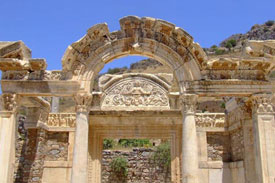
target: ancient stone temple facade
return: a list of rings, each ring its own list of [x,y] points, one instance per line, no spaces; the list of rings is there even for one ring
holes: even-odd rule
[[[134,138],[167,139],[171,142],[171,182],[176,183],[275,183],[275,135],[274,104],[275,81],[268,77],[275,67],[275,41],[249,41],[243,47],[242,53],[237,57],[209,58],[191,36],[182,29],[168,22],[152,18],[127,16],[120,20],[121,30],[109,32],[107,24],[98,24],[90,28],[85,36],[68,47],[62,59],[62,71],[49,71],[45,60],[32,58],[30,49],[25,46],[23,42],[0,42],[0,69],[2,70],[0,110],[0,183],[102,183],[102,141],[106,138]],[[170,74],[129,73],[120,75],[103,75],[96,84],[98,72],[108,63],[115,59],[129,55],[142,55],[156,60],[172,69]],[[76,110],[70,113],[59,112],[58,99],[63,97],[71,98]]]

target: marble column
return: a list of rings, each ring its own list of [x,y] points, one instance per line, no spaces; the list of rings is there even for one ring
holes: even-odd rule
[[[181,96],[181,102],[183,119],[182,126],[182,178],[182,182],[185,183],[198,183],[198,157],[197,136],[196,132],[195,113],[196,109],[197,95],[190,94],[186,94]]]
[[[11,183],[13,182],[13,178],[15,159],[15,142],[16,116],[17,98],[16,94],[2,94],[1,98],[0,117],[0,182]]]
[[[252,117],[254,137],[254,149],[255,157],[256,181],[254,182],[261,183],[269,183],[275,181],[275,149],[274,140],[275,136],[274,105],[271,99],[273,95],[265,94],[257,94],[252,96]]]
[[[92,95],[88,93],[79,93],[74,96],[76,104],[76,122],[75,137],[74,144],[73,163],[72,170],[71,183],[87,183],[88,181],[88,174],[87,170],[88,166],[88,144],[89,122],[89,109],[92,99]]]

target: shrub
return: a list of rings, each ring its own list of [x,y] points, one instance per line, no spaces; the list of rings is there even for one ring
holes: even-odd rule
[[[215,52],[216,55],[221,55],[225,53],[225,50],[220,49],[216,49]]]
[[[212,49],[216,49],[218,47],[216,45],[212,45],[211,48]]]
[[[227,44],[233,46],[231,47],[235,47],[237,45],[237,41],[235,39],[231,39],[227,41],[226,46]]]
[[[120,145],[124,147],[142,147],[146,146],[146,147],[150,146],[148,147],[152,146],[152,145],[148,139],[120,139],[118,143]]]
[[[109,149],[113,148],[113,147],[115,143],[113,139],[104,139],[103,142],[103,149]]]
[[[159,144],[161,145],[157,146],[156,151],[152,154],[151,159],[154,163],[160,167],[162,167],[166,169],[167,171],[171,166],[171,158],[170,149],[170,145],[167,141],[167,143]]]
[[[118,177],[122,178],[122,179],[126,177],[127,177],[128,173],[128,164],[127,160],[123,157],[116,157],[116,158],[112,160],[111,164],[110,164],[112,172]]]
[[[227,42],[225,46],[227,48],[230,50],[233,46],[232,45],[230,42]]]
[[[270,26],[272,26],[275,22],[274,20],[270,20],[266,22],[265,21],[265,25]]]

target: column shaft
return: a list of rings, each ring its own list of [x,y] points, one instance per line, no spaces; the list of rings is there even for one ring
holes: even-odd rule
[[[73,164],[72,169],[71,183],[87,183],[88,181],[88,146],[89,124],[89,105],[91,104],[92,96],[91,94],[85,93],[79,93],[74,96],[76,104],[76,126],[74,144]]]
[[[87,176],[88,156],[88,127],[89,129],[88,120],[88,113],[78,112],[77,111],[76,122],[76,129],[75,133],[74,150],[73,158],[72,179],[71,183],[87,183]]]
[[[198,183],[198,150],[196,128],[195,115],[197,96],[195,95],[183,95],[185,96],[181,96],[182,106],[183,123],[182,124],[182,156],[183,154],[182,161],[182,182],[185,183]]]

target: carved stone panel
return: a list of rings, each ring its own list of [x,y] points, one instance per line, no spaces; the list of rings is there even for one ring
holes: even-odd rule
[[[128,77],[130,78],[123,79],[115,83],[105,90],[103,98],[101,105],[102,109],[125,110],[133,110],[156,109],[160,109],[162,110],[170,108],[169,104],[169,100],[167,91],[163,87],[149,79],[140,77]]]

